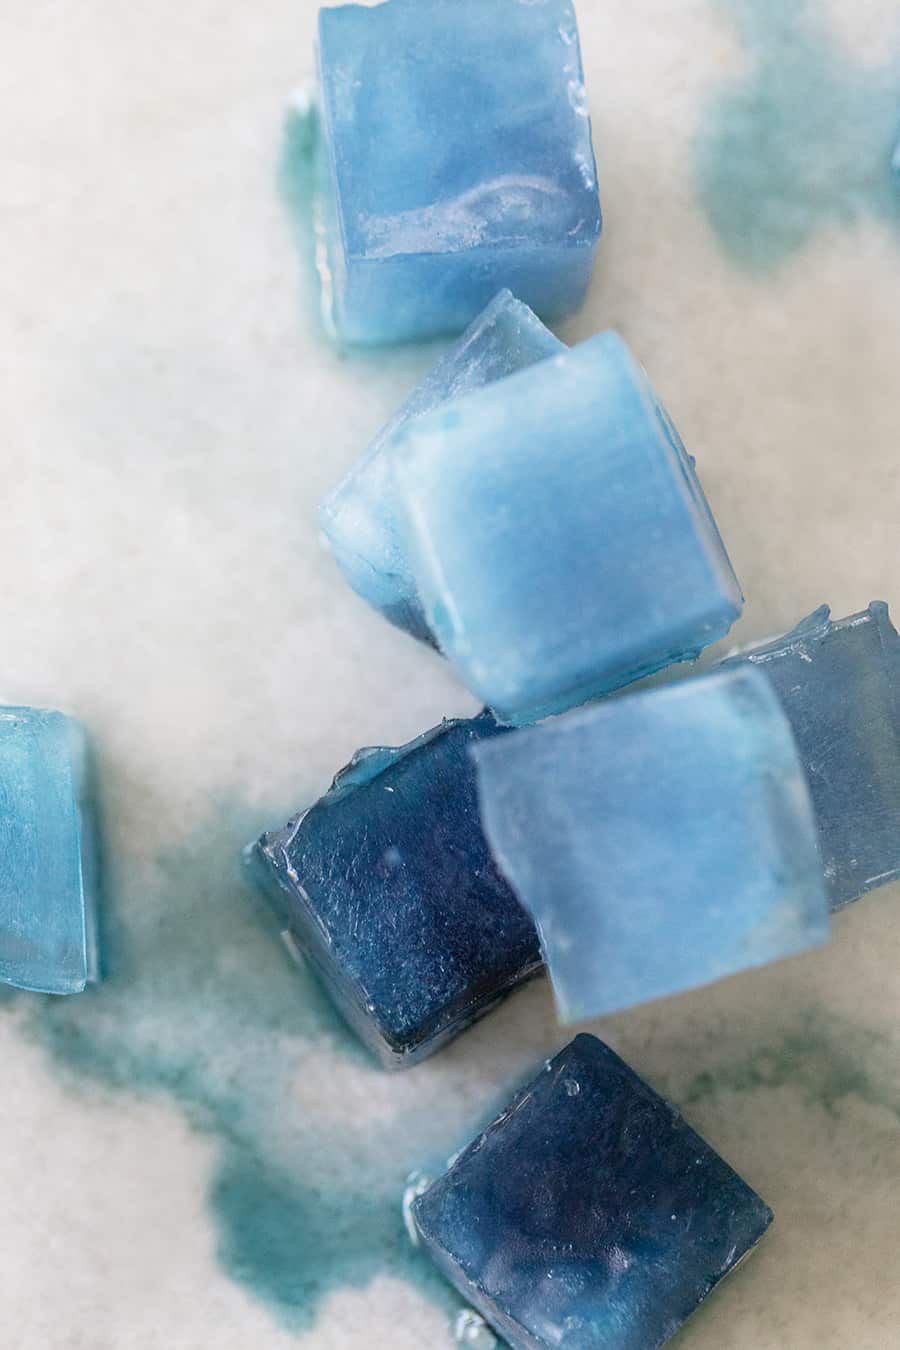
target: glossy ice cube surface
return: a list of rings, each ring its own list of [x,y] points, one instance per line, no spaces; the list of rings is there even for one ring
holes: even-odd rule
[[[788,721],[764,675],[747,666],[610,700],[472,751],[478,763],[482,822],[497,861],[536,923],[562,1018],[576,1021],[705,984],[737,971],[798,953],[826,941],[830,921],[809,791]]]
[[[673,1335],[718,1282],[752,1249],[773,1219],[763,1201],[681,1117],[602,1042],[582,1034],[551,1061],[496,1120],[412,1206],[417,1228],[433,1259],[461,1293],[495,1326],[512,1350],[655,1350]]]
[[[408,1066],[429,1053],[499,1001],[512,987],[541,968],[534,926],[493,863],[480,826],[470,745],[505,734],[488,713],[467,721],[446,722],[400,750],[376,749],[361,752],[336,779],[330,793],[280,831],[262,836],[249,856],[273,903],[283,932],[304,953],[350,1025],[388,1068]]]
[[[452,402],[407,424],[394,457],[410,567],[429,628],[467,685],[506,722],[527,722],[608,692],[674,661],[689,659],[728,631],[744,601],[691,460],[635,357],[611,331]]]
[[[411,421],[457,397],[564,351],[565,347],[526,306],[506,290],[498,294],[449,350],[376,438],[356,465],[321,505],[319,522],[345,577],[354,590],[393,623],[425,641],[432,641],[412,576],[399,523],[393,475],[395,453],[400,431]]]
[[[510,289],[545,319],[561,318],[580,306],[591,274],[601,226],[600,205],[575,14],[570,0],[390,0],[373,7],[347,5],[321,10],[319,28],[320,121],[318,222],[324,299],[338,336],[351,343],[379,344],[463,331],[502,286]]]
[[[0,707],[0,980],[24,989],[53,994],[78,993],[98,977],[96,851],[86,763],[86,741],[81,725],[60,713],[25,707]]]

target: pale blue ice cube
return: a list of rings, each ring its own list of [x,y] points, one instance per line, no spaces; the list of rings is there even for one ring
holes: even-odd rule
[[[743,598],[693,464],[638,362],[618,335],[608,332],[407,423],[394,454],[408,562],[430,631],[469,688],[507,723],[524,723],[599,696],[675,661],[695,658],[703,647],[723,636],[741,612]]]
[[[603,1014],[717,980],[726,975],[802,952],[827,940],[829,912],[809,790],[788,721],[765,675],[748,665],[610,700],[472,750],[477,762],[482,824],[497,862],[536,924],[561,1015],[568,1022]]]
[[[347,5],[321,10],[319,25],[320,135],[317,209],[324,302],[339,337],[351,343],[378,344],[462,331],[501,287],[507,286],[546,319],[562,318],[581,305],[592,271],[602,221],[575,13],[570,0],[389,0],[374,7]]]

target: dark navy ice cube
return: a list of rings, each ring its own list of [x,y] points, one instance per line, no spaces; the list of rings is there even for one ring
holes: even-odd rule
[[[473,744],[505,733],[488,712],[472,719],[446,722],[402,748],[360,751],[320,801],[279,831],[263,835],[248,854],[272,901],[285,935],[309,960],[349,1024],[387,1067],[404,1067],[427,1055],[486,1011],[541,966],[536,930],[494,864],[481,830],[476,797],[475,770],[467,752]]]
[[[418,386],[335,489],[321,502],[319,514],[322,530],[351,588],[394,624],[422,640],[433,642],[410,567],[400,522],[394,473],[398,441],[408,423],[456,398],[567,350],[524,303],[503,289],[460,337],[450,346],[423,382]]]
[[[351,4],[322,9],[319,24],[320,136],[317,209],[323,305],[339,336],[350,343],[379,344],[461,331],[504,285],[546,319],[563,318],[581,305],[591,274],[601,228],[600,204],[576,20],[571,0],[389,0],[372,8]]]
[[[516,1350],[655,1350],[673,1335],[721,1279],[752,1249],[773,1219],[767,1205],[680,1116],[601,1041],[582,1034],[554,1058],[495,1121],[412,1206],[418,1232],[440,1269]]]

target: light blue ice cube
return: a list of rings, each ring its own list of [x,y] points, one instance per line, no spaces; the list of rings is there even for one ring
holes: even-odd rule
[[[526,306],[506,290],[500,292],[447,352],[380,433],[335,490],[320,505],[320,523],[330,546],[350,586],[389,620],[427,642],[432,640],[416,592],[398,522],[393,479],[393,461],[399,433],[410,421],[463,394],[494,382],[567,349]]]
[[[742,609],[743,598],[691,460],[640,366],[620,337],[610,331],[407,423],[394,456],[409,565],[430,631],[470,689],[509,723],[528,722],[603,694],[675,661],[690,659],[727,632]]]
[[[61,713],[22,707],[0,707],[0,981],[22,988],[52,994],[78,993],[98,977],[96,860],[93,819],[88,796],[85,735],[79,724]]]
[[[613,699],[473,750],[477,763],[482,822],[496,860],[536,923],[562,1019],[568,1022],[608,1013],[798,953],[826,941],[830,917],[809,790],[788,721],[766,677],[749,665]]]
[[[602,221],[575,13],[569,0],[390,0],[374,7],[347,5],[321,10],[319,25],[320,135],[317,206],[323,297],[338,335],[350,343],[381,344],[461,331],[504,285],[547,319],[562,318],[581,305],[592,271]]]

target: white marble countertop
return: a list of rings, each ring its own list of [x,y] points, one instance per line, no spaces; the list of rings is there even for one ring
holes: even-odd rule
[[[3,497],[0,690],[11,701],[60,706],[84,718],[98,747],[109,864],[108,985],[80,999],[5,998],[0,1023],[5,1089],[0,1107],[0,1176],[7,1214],[0,1265],[3,1344],[13,1350],[442,1349],[456,1302],[406,1251],[396,1212],[404,1175],[454,1147],[540,1058],[564,1042],[545,986],[535,985],[412,1074],[386,1077],[364,1059],[255,918],[237,876],[240,845],[315,796],[358,744],[400,741],[473,704],[439,660],[384,625],[347,591],[317,537],[314,505],[434,359],[428,350],[343,358],[323,343],[308,315],[309,296],[279,180],[286,100],[309,67],[316,4],[302,0],[224,7],[205,0],[159,0],[150,6],[0,0],[2,139],[0,301]],[[842,616],[880,597],[899,604],[900,202],[881,173],[900,119],[900,27],[895,0],[836,0],[786,8],[768,0],[581,0],[580,17],[607,226],[590,301],[565,338],[618,326],[644,361],[693,452],[749,601],[739,638],[783,630],[825,600]],[[605,1021],[600,1032],[666,1094],[774,1206],[777,1223],[760,1250],[683,1333],[684,1350],[888,1350],[898,1344],[900,1216],[900,891],[894,885],[840,915],[828,950]]]

